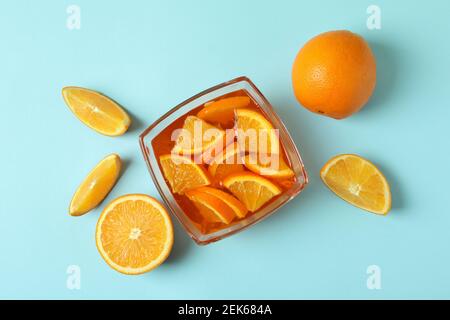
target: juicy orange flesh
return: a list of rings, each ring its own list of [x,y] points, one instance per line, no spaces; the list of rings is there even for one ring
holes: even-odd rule
[[[226,224],[228,224],[234,219],[235,215],[232,209],[224,202],[220,199],[207,193],[196,190],[188,191],[187,195],[194,203],[197,207],[206,220],[210,222],[220,222]]]
[[[121,162],[119,156],[113,155],[115,156],[110,156],[101,161],[89,175],[85,179],[79,187],[74,196],[70,204],[69,213],[72,215],[80,215],[89,211],[96,207],[106,196],[112,188],[117,180],[121,169]]]
[[[238,141],[241,147],[246,151],[254,153],[258,153],[262,152],[270,154],[273,153],[279,153],[279,142],[277,137],[274,132],[274,128],[270,122],[260,113],[249,109],[238,109],[236,112],[236,126],[238,130]],[[250,144],[251,136],[254,136],[253,141],[256,141],[256,144]]]
[[[189,160],[184,161],[178,158],[179,164],[177,160],[171,156],[173,155],[165,155],[160,157],[160,163],[163,170],[164,175],[166,179],[169,183],[173,192],[180,194],[184,194],[188,190],[198,187],[210,184],[210,180],[205,171],[201,166]]]
[[[216,169],[212,170],[210,166],[210,172],[213,177],[212,180],[212,185],[219,188],[223,186],[223,179],[230,175],[234,173],[243,172],[246,170],[242,164],[219,164],[221,165],[217,165]]]
[[[271,176],[275,178],[289,178],[295,175],[293,171],[287,164],[283,158],[282,154],[274,155],[269,155],[267,158],[263,159],[256,154],[252,154],[244,157],[246,167],[253,172],[265,176]],[[271,157],[277,157],[274,164]]]
[[[117,134],[124,133],[127,129],[130,123],[130,119],[123,109],[110,99],[96,92],[82,88],[68,87],[63,90],[64,97],[67,103],[76,116],[83,122],[92,128],[102,133],[109,134]]]
[[[224,182],[226,186],[241,202],[243,202],[249,211],[255,212],[267,203],[274,197],[281,193],[281,191],[278,187],[268,180],[263,178],[256,179],[258,176],[251,174],[242,174],[237,173],[229,177]],[[239,177],[240,179],[236,180],[232,178]]]
[[[196,115],[200,118],[206,121],[211,122],[215,122],[223,126],[228,125],[232,120],[234,116],[235,109],[249,107],[251,100],[248,96],[237,96],[233,97],[222,99],[205,104],[205,107]]]
[[[224,131],[208,123],[197,117],[193,116],[188,116],[185,121],[183,127],[185,131],[180,134],[177,139],[175,146],[175,151],[179,151],[185,154],[194,154],[198,153],[203,152],[212,147],[217,143],[223,143]],[[206,136],[204,132],[208,132],[210,136]],[[196,126],[198,129],[199,134],[196,134]],[[186,133],[189,137],[185,137]]]
[[[223,179],[233,173],[241,172],[245,170],[242,159],[240,159],[240,152],[239,154],[237,143],[234,143],[231,147],[229,146],[226,150],[232,150],[227,152],[223,152],[214,158],[207,169],[213,178],[212,184],[215,186],[221,186]]]
[[[253,212],[257,210],[261,207],[273,197],[272,193],[266,189],[251,182],[246,182],[242,183],[238,183],[234,184],[229,187],[230,191],[244,203],[249,210]]]
[[[357,158],[352,157],[348,157],[336,161],[329,169],[323,178],[328,186],[337,194],[346,200],[360,207],[380,212],[385,211],[387,198],[385,193],[386,187],[383,176],[371,165]]]
[[[230,207],[234,212],[234,214],[241,218],[246,216],[245,215],[247,214],[247,210],[244,204],[238,200],[238,199],[231,195],[221,190],[211,187],[202,187],[195,189],[199,192],[202,192],[207,194],[211,196],[213,196],[222,201]]]
[[[197,201],[193,199],[191,199],[191,200],[198,209],[203,218],[210,223],[220,223],[222,222],[216,213],[217,211],[211,209],[211,207],[209,207],[200,202]]]
[[[140,268],[146,266],[160,256],[164,248],[167,237],[167,232],[166,223],[159,210],[142,200],[130,200],[118,204],[108,213],[103,222],[101,228],[101,240],[103,249],[111,260],[118,265],[125,268]]]

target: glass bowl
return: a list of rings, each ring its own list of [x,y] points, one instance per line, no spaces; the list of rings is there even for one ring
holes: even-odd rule
[[[302,191],[308,183],[308,177],[300,155],[296,146],[285,126],[268,101],[248,77],[240,77],[205,90],[190,98],[173,108],[147,128],[139,137],[140,145],[147,166],[153,180],[163,200],[172,213],[182,225],[188,234],[197,244],[204,245],[224,238],[241,231],[251,226],[273,214]],[[273,125],[275,129],[279,129],[279,137],[285,149],[286,155],[296,178],[292,186],[267,205],[248,217],[215,232],[204,234],[198,229],[178,204],[174,198],[159,166],[152,145],[152,141],[163,130],[176,120],[197,107],[209,101],[238,90],[245,90],[261,108],[264,114]]]

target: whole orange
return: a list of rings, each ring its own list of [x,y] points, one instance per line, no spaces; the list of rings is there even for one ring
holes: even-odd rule
[[[303,106],[313,112],[338,119],[345,118],[360,110],[368,101],[374,91],[376,83],[376,63],[375,58],[367,42],[360,36],[349,31],[340,30],[323,33],[313,38],[307,42],[297,55],[293,66],[292,77],[293,87],[296,98]]]

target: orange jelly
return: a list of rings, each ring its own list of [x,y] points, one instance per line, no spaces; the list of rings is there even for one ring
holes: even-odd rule
[[[210,89],[188,100],[171,111],[144,132],[140,138],[143,152],[153,178],[163,198],[196,242],[204,244],[217,240],[243,229],[267,216],[300,192],[307,183],[307,176],[295,145],[281,122],[267,101],[247,78],[239,78]],[[188,106],[186,112],[182,112],[183,106]]]

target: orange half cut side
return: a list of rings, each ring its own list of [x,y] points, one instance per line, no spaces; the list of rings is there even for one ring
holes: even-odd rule
[[[105,207],[98,221],[96,229],[96,244],[99,252],[107,264],[118,272],[131,275],[141,274],[154,269],[164,262],[169,255],[173,244],[173,228],[171,220],[165,208],[155,199],[149,196],[141,194],[130,194],[115,199]]]

